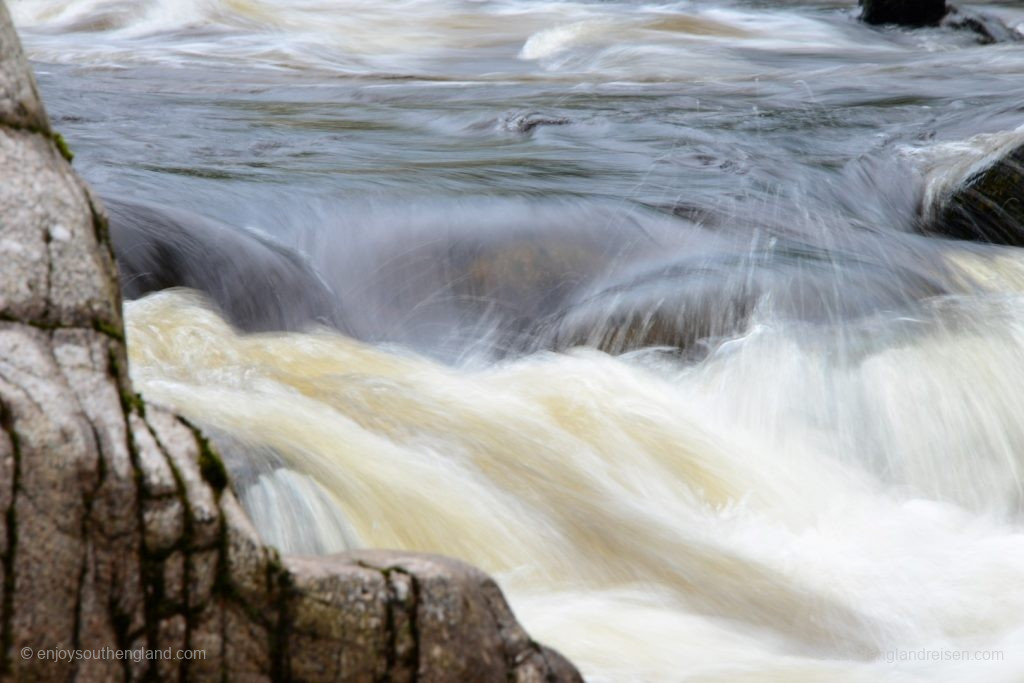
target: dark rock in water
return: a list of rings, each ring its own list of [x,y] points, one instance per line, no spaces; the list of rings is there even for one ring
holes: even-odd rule
[[[528,113],[520,113],[509,115],[502,119],[501,126],[504,130],[521,133],[529,133],[539,126],[554,126],[567,125],[572,122],[567,118],[558,116],[551,116],[533,112]]]
[[[945,0],[859,0],[862,7],[861,19],[868,24],[892,24],[911,27],[941,26],[947,28],[970,31],[976,34],[979,42],[985,44],[1022,40],[1022,36],[997,18],[971,10],[964,10],[947,4]]]
[[[177,209],[144,203],[105,200],[110,218],[110,230],[124,297],[128,299],[138,298],[150,292],[173,287],[185,287],[201,291],[215,303],[230,322],[243,331],[299,330],[317,324],[339,327],[334,294],[301,256],[285,247],[251,233]]]
[[[562,313],[544,323],[534,339],[538,347],[561,349],[584,344],[615,354],[646,347],[673,347],[686,357],[699,358],[722,339],[743,333],[760,307],[769,310],[772,318],[815,323],[863,317],[884,309],[898,309],[914,301],[946,292],[939,278],[922,270],[883,261],[877,262],[781,241],[772,248],[752,254],[730,253],[708,254],[638,271],[598,285],[570,303]]]
[[[1009,27],[997,18],[970,10],[963,10],[955,7],[951,7],[941,22],[941,26],[959,30],[971,31],[976,34],[979,43],[986,44],[1005,42],[1019,41],[1023,38],[1019,33]]]
[[[569,304],[563,312],[544,324],[534,340],[539,348],[563,349],[578,346],[590,346],[614,354],[647,347],[672,347],[689,356],[700,356],[702,341],[740,333],[752,313],[757,299],[745,282],[732,289],[724,280],[725,274],[706,262],[659,267],[604,283],[585,292]]]
[[[862,7],[861,19],[867,23],[874,24],[895,24],[914,27],[931,26],[938,25],[947,12],[946,0],[859,0]]]
[[[502,356],[523,351],[538,323],[563,310],[566,302],[583,287],[621,267],[664,254],[687,251],[687,245],[722,242],[692,224],[648,210],[602,202],[483,197],[419,202],[393,207],[351,205],[343,212],[346,223],[335,230],[322,230],[307,250],[334,290],[347,293],[343,319],[354,337],[365,341],[405,346],[451,363],[468,354]]]
[[[954,238],[1015,246],[1024,246],[1024,144],[990,166],[974,174],[943,203],[935,219],[926,226],[925,231]]]
[[[605,267],[609,258],[600,245],[583,239],[576,240],[524,235],[518,239],[473,242],[450,247],[447,267],[453,275],[452,291],[459,299],[483,313],[485,308],[492,313],[502,312],[506,327],[515,328],[539,315],[556,308],[572,290]]]

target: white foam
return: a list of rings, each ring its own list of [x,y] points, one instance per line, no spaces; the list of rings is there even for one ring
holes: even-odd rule
[[[907,329],[895,318],[858,342],[853,327],[837,338],[782,324],[764,327],[696,367],[618,359],[590,350],[530,357],[489,368],[460,370],[377,349],[329,333],[235,336],[219,318],[180,292],[163,292],[125,306],[133,380],[146,397],[274,450],[294,472],[264,479],[244,500],[267,538],[284,545],[293,523],[274,499],[311,483],[342,510],[348,545],[399,547],[456,555],[495,573],[530,634],[562,650],[581,666],[588,680],[913,681],[1020,680],[1024,659],[1016,656],[1024,626],[1024,539],[1019,522],[1024,434],[1015,399],[1024,380],[1024,299],[951,301],[935,309],[935,325]],[[951,661],[952,652],[1002,650],[999,662]],[[939,653],[917,662],[886,657],[910,650]]]

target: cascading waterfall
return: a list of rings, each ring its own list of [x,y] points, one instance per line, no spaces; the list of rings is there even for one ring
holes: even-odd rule
[[[562,651],[593,681],[1024,681],[1024,472],[1024,256],[1019,249],[920,235],[917,220],[976,169],[1023,143],[1024,49],[1018,44],[981,46],[955,31],[878,29],[856,23],[854,0],[773,3],[684,1],[666,3],[512,0],[377,3],[360,0],[10,0],[55,121],[77,151],[76,166],[112,203],[115,224],[151,216],[149,232],[121,245],[133,295],[185,281],[210,296],[178,286],[125,303],[131,374],[140,392],[203,425],[225,457],[241,500],[263,537],[286,553],[317,554],[362,547],[402,548],[455,555],[492,573],[530,634]],[[288,283],[254,268],[220,268],[222,253],[247,263],[288,264]],[[1024,11],[1010,2],[984,6],[1012,27],[1024,24]],[[224,320],[257,320],[255,335],[242,333]],[[290,321],[277,333],[269,309]]]
[[[244,498],[269,538],[298,553],[367,545],[453,553],[494,572],[530,627],[580,660],[595,679],[669,680],[704,657],[707,672],[752,673],[779,680],[842,675],[857,680],[942,677],[949,662],[893,668],[876,660],[897,649],[1016,647],[1024,599],[1024,538],[1012,525],[1020,510],[1023,428],[1013,398],[1024,376],[1021,295],[937,302],[927,318],[870,320],[841,334],[766,322],[719,348],[699,366],[683,365],[654,351],[616,358],[590,350],[529,356],[480,370],[452,369],[415,356],[370,347],[332,333],[239,336],[192,296],[169,291],[127,305],[134,378],[145,395],[274,454],[277,467],[259,475]],[[306,515],[271,515],[273,495],[306,502]],[[1022,670],[1011,659],[985,669],[1010,681]]]

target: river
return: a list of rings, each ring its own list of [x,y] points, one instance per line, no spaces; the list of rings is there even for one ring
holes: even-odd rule
[[[75,153],[74,167],[106,198],[153,202],[221,221],[301,252],[336,297],[344,329],[239,335],[195,293],[173,289],[125,304],[133,382],[146,398],[172,407],[206,427],[224,450],[243,501],[263,537],[288,553],[323,553],[358,547],[404,548],[455,555],[492,573],[530,634],[568,655],[590,681],[1024,681],[1024,358],[1024,254],[1015,248],[945,240],[915,232],[915,217],[985,156],[1024,142],[1024,43],[980,45],[966,32],[865,27],[852,0],[689,0],[658,3],[528,0],[8,0],[52,119]],[[975,7],[1024,27],[1024,7],[1007,1]]]

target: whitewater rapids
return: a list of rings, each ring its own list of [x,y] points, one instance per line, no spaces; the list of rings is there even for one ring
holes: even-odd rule
[[[495,574],[528,630],[573,657],[590,680],[848,680],[852,681],[1021,680],[1024,600],[1024,537],[1015,523],[1021,509],[1024,430],[1014,398],[1024,380],[1024,297],[935,303],[931,320],[877,320],[833,338],[786,326],[761,326],[724,346],[699,366],[682,366],[653,351],[615,358],[592,350],[530,356],[478,371],[445,367],[408,353],[371,347],[332,333],[239,335],[187,292],[166,292],[126,305],[132,378],[144,395],[242,442],[273,451],[279,466],[258,473],[244,500],[267,539],[292,552],[331,551],[354,547],[397,547],[456,555]],[[887,662],[900,650],[1002,651],[997,662]]]

